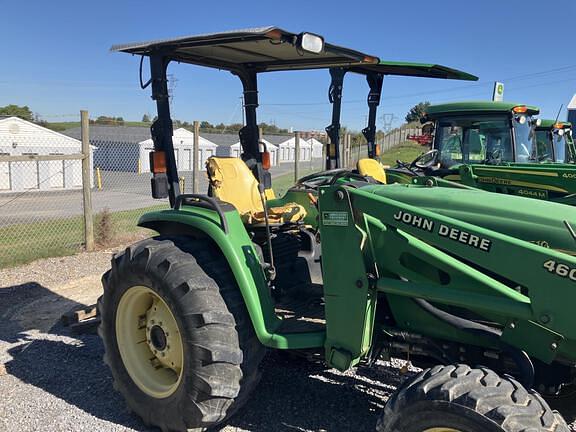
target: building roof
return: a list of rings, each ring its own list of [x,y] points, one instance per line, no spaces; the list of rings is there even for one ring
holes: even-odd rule
[[[0,116],[0,122],[3,126],[7,125],[12,135],[18,140],[26,139],[27,140],[34,139],[34,135],[27,133],[21,134],[23,128],[31,129],[42,133],[44,137],[49,136],[59,140],[59,143],[65,142],[71,145],[76,146],[80,144],[79,140],[67,134],[61,133],[29,121],[20,118],[15,116]],[[50,143],[46,142],[46,146]]]
[[[567,107],[568,110],[572,110],[576,109],[576,94],[574,94],[569,103]]]
[[[478,113],[483,112],[489,113],[506,112],[510,112],[515,106],[526,106],[528,110],[527,114],[532,115],[540,113],[538,107],[519,103],[507,102],[483,101],[466,101],[464,102],[460,102],[432,105],[426,109],[426,118],[433,119],[441,115],[450,114]]]
[[[150,128],[142,126],[122,126],[98,125],[90,124],[90,141],[93,143],[111,142],[127,144],[137,144],[151,138]],[[238,133],[205,133],[200,130],[200,137],[205,139],[219,146],[231,146],[239,141]],[[282,135],[264,135],[264,138],[272,144],[277,145],[281,142],[285,142],[288,136]],[[77,139],[81,139],[81,132],[80,127],[65,130],[63,134]]]
[[[91,124],[89,128],[90,140],[92,143],[105,142],[115,142],[127,144],[136,144],[151,138],[150,130],[148,127],[134,126],[119,126],[97,125]],[[81,127],[76,127],[63,131],[64,134],[77,139],[81,139]]]

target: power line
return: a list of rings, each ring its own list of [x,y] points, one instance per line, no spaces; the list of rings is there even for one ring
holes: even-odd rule
[[[478,82],[474,84],[470,84],[465,86],[460,86],[447,89],[424,91],[416,93],[410,93],[386,97],[387,100],[394,99],[402,99],[421,96],[421,95],[440,94],[444,93],[470,89],[475,89],[481,87],[490,86],[494,85],[492,80],[487,82]],[[504,78],[501,80],[507,83],[511,82],[544,77],[558,73],[569,72],[576,68],[576,65],[569,65],[561,67],[537,72]],[[310,106],[329,105],[329,102],[304,102],[300,103],[261,103],[260,106]],[[342,100],[343,105],[344,104],[366,103],[366,99],[352,99],[350,100]]]

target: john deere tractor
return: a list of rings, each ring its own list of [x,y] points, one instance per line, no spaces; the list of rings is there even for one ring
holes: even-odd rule
[[[576,149],[572,135],[572,127],[571,123],[554,120],[550,120],[542,119],[537,125],[535,129],[536,139],[538,149],[536,154],[541,154],[544,162],[570,163],[572,164],[576,162]]]
[[[533,118],[540,112],[537,107],[507,102],[484,101],[451,103],[430,106],[422,122],[433,122],[434,130],[432,149],[409,164],[401,162],[387,173],[392,181],[407,183],[426,181],[422,179],[413,180],[417,176],[430,176],[493,192],[543,199],[571,205],[576,204],[576,168],[573,163],[569,163],[574,146],[572,141],[569,123],[556,123]],[[436,183],[446,186],[451,185],[441,181]]]
[[[326,365],[343,371],[353,367],[377,367],[377,359],[406,358],[424,370],[410,379],[390,398],[375,427],[381,432],[569,431],[565,421],[539,394],[558,395],[576,379],[576,320],[571,306],[576,302],[575,209],[553,203],[466,189],[386,183],[366,173],[372,163],[353,171],[339,168],[338,148],[343,77],[348,73],[365,75],[371,91],[368,100],[371,121],[366,132],[370,144],[383,77],[390,74],[455,79],[476,79],[471,75],[438,65],[391,62],[351,49],[330,44],[314,33],[290,33],[277,26],[115,46],[113,50],[149,58],[151,77],[142,87],[151,85],[159,116],[151,128],[155,150],[150,154],[153,197],[170,199],[171,209],[144,214],[138,225],[156,231],[158,235],[135,244],[113,258],[111,269],[103,277],[104,293],[99,303],[105,357],[117,388],[134,412],[163,431],[203,430],[225,423],[250,397],[258,384],[260,363],[267,350],[312,351],[321,355]],[[285,197],[269,201],[266,192],[270,181],[264,144],[259,141],[257,122],[258,76],[271,71],[329,69],[331,80],[329,95],[334,108],[326,153],[326,171],[300,180]],[[226,70],[240,78],[244,91],[246,125],[240,132],[242,158],[211,158],[206,165],[211,187],[208,195],[180,194],[173,145],[166,70],[172,61]]]

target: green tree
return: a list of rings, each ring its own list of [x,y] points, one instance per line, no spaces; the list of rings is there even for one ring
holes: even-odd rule
[[[411,108],[407,115],[406,115],[405,119],[407,123],[413,122],[420,121],[421,117],[425,114],[426,110],[430,105],[430,102],[426,101],[425,102],[421,102]]]
[[[150,122],[150,118],[148,114],[144,114],[142,118],[142,122],[147,123],[149,123]]]
[[[100,116],[97,118],[94,123],[96,124],[107,125],[123,125],[125,120],[121,117]]]
[[[203,129],[211,129],[215,127],[210,123],[211,122],[206,121],[202,121],[200,124],[200,128]]]
[[[34,116],[32,112],[28,106],[20,106],[12,104],[0,108],[0,116],[13,116],[21,118],[28,121],[34,121]]]

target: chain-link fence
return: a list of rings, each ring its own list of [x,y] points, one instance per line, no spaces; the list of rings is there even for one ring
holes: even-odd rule
[[[139,217],[148,211],[168,208],[168,200],[155,200],[151,197],[150,182],[149,152],[153,149],[149,126],[129,126],[89,124],[89,139],[82,146],[82,128],[78,127],[58,133],[16,118],[0,119],[0,268],[28,262],[38,258],[71,254],[91,246],[104,247],[132,241],[149,233],[137,227]],[[312,136],[301,133],[297,141],[296,134],[282,135],[266,135],[261,135],[271,158],[272,184],[277,196],[283,195],[296,179],[324,169],[325,137]],[[198,183],[197,192],[205,194],[209,188],[204,163],[210,156],[226,156],[239,157],[241,153],[237,131],[225,131],[221,134],[199,132],[197,166],[194,162],[194,133],[188,129],[180,128],[175,130],[173,140],[182,193],[194,192],[193,172],[196,165]],[[366,157],[367,151],[365,144],[344,146],[341,151],[343,166],[353,167],[359,158]]]
[[[64,254],[80,248],[83,242],[82,155],[81,142],[39,127],[33,124],[17,118],[1,118],[0,123],[0,267],[28,261],[32,258]]]

